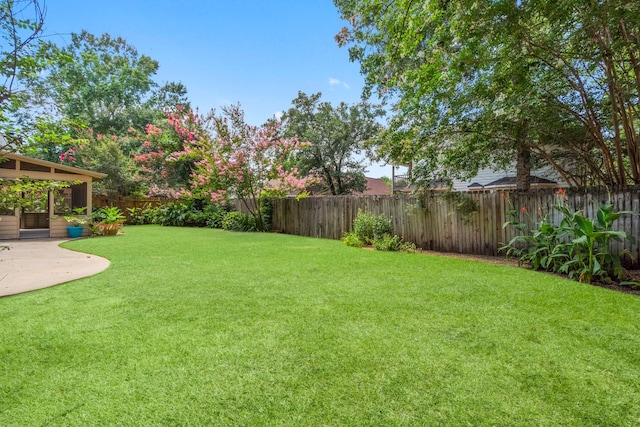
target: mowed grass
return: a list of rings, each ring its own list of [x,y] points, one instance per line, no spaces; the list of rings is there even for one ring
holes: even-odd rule
[[[384,253],[346,247],[339,242],[283,235],[142,226],[125,228],[125,236],[70,241],[64,247],[106,256],[113,264],[98,276],[0,300],[0,426],[167,426],[242,425],[298,426],[519,425],[632,426],[640,423],[640,298],[512,267],[419,254]]]

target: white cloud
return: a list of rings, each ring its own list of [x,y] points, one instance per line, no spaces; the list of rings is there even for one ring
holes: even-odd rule
[[[274,113],[274,117],[278,120],[282,120],[281,119],[284,113],[283,111],[278,111]]]
[[[342,82],[341,80],[333,78],[329,78],[329,85],[332,86],[342,86],[346,88],[347,89],[351,88],[350,87],[346,82]]]

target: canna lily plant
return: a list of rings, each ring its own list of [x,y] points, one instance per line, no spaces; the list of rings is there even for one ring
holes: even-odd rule
[[[521,234],[514,237],[510,242],[499,249],[509,256],[516,256],[521,264],[529,264],[534,270],[543,270],[566,274],[569,278],[589,283],[596,279],[607,283],[613,279],[621,280],[624,272],[620,257],[626,255],[626,250],[619,254],[611,252],[611,242],[627,240],[635,244],[635,239],[626,232],[612,229],[614,222],[622,216],[636,213],[631,211],[615,211],[614,205],[609,203],[601,204],[594,218],[587,218],[581,210],[575,211],[564,203],[564,191],[558,190],[560,202],[553,207],[564,216],[559,225],[553,225],[545,215],[533,230],[529,230],[527,223],[519,221],[516,210],[508,210],[506,214],[515,220],[505,222],[503,227],[514,226]]]

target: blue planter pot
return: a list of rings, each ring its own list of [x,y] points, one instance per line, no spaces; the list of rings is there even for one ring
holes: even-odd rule
[[[76,238],[81,237],[84,227],[82,226],[67,226],[67,230],[69,238]]]

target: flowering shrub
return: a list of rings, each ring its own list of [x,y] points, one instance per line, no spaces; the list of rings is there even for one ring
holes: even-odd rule
[[[135,165],[130,157],[124,153],[123,148],[124,141],[115,135],[95,134],[92,129],[78,129],[76,138],[70,141],[73,145],[59,156],[60,162],[76,167],[106,173],[107,177],[94,183],[97,190],[105,190],[123,195],[139,193],[141,188],[135,179],[137,173]]]
[[[297,169],[284,167],[295,151],[310,144],[301,142],[296,138],[277,138],[278,123],[273,123],[261,127],[249,126],[244,121],[244,114],[238,105],[223,109],[223,114],[218,116],[213,113],[204,119],[192,111],[181,111],[169,117],[169,123],[181,139],[183,145],[182,150],[172,153],[168,160],[174,161],[185,160],[192,162],[193,168],[190,176],[191,184],[189,189],[183,190],[182,195],[208,197],[214,202],[224,205],[231,196],[241,201],[254,221],[256,230],[263,231],[268,228],[259,201],[266,191],[271,195],[283,196],[292,191],[303,192],[311,180],[306,178],[301,178]]]
[[[179,150],[182,142],[172,129],[169,119],[171,115],[169,114],[166,122],[159,125],[147,124],[143,132],[137,130],[133,128],[128,128],[129,140],[136,140],[137,152],[133,154],[133,160],[138,169],[137,180],[146,184],[150,196],[175,196],[175,191],[170,190],[182,186],[188,182],[188,172],[190,168],[186,162],[178,161],[168,161],[174,151]],[[178,111],[183,111],[182,107],[178,106]]]
[[[575,211],[566,205],[566,194],[561,188],[557,193],[555,209],[562,213],[563,217],[558,227],[551,223],[545,214],[530,232],[527,222],[519,222],[516,210],[508,210],[507,215],[515,219],[506,222],[502,227],[513,226],[521,233],[499,249],[506,252],[507,256],[516,256],[520,263],[530,264],[533,269],[567,274],[569,278],[588,283],[595,279],[607,282],[613,279],[621,279],[623,274],[620,258],[620,254],[610,252],[610,244],[612,240],[621,241],[625,239],[634,242],[633,237],[622,231],[612,230],[613,222],[625,214],[634,214],[629,211],[615,212],[613,204],[601,204],[594,219],[586,218],[581,210]],[[520,209],[525,215],[528,211],[524,207]]]

